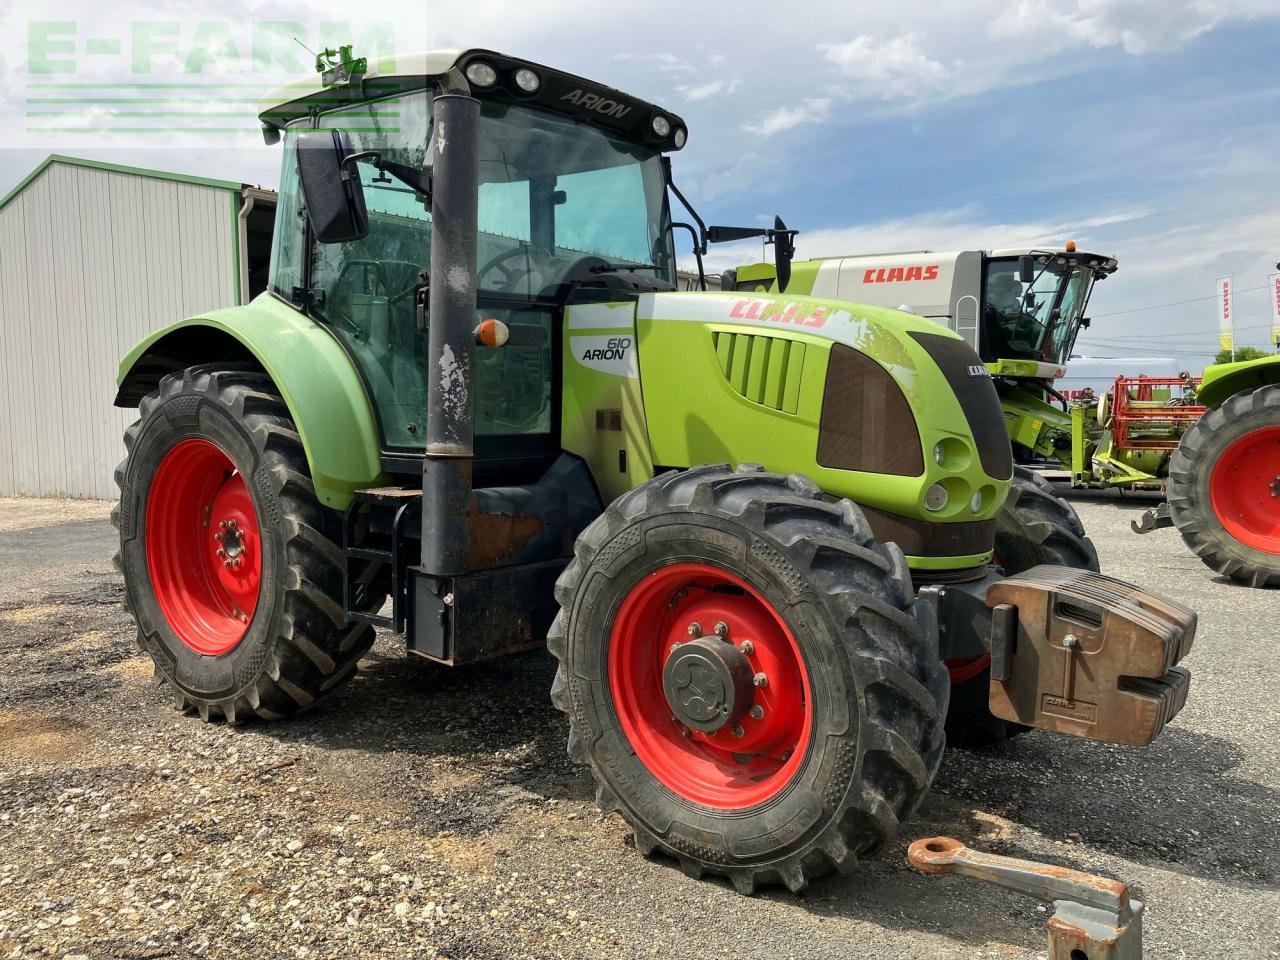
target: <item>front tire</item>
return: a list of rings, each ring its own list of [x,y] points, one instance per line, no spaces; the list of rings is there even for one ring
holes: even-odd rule
[[[1184,435],[1171,460],[1166,492],[1170,515],[1187,545],[1215,572],[1255,587],[1280,587],[1280,385],[1270,385],[1235,395],[1205,413]]]
[[[1034,471],[1016,466],[1010,494],[996,521],[995,560],[1007,575],[1015,575],[1040,564],[1051,564],[1099,572],[1098,554],[1075,510],[1065,500],[1056,496],[1050,483]],[[990,681],[989,654],[978,657],[948,662],[951,678],[951,698],[947,721],[947,738],[953,746],[971,748],[997,743],[1027,731],[1027,727],[995,717],[989,710]]]
[[[339,517],[316,500],[301,442],[287,410],[266,374],[241,367],[197,366],[165,377],[157,390],[140,401],[140,419],[126,430],[127,459],[115,470],[121,501],[112,516],[121,537],[116,561],[124,576],[126,605],[137,621],[140,645],[154,659],[158,678],[169,688],[179,710],[196,710],[203,719],[281,718],[303,710],[350,678],[375,637],[371,626],[347,624],[342,599],[342,552],[334,540]]]
[[[749,467],[706,466],[659,476],[621,497],[583,533],[555,592],[562,607],[547,640],[559,663],[552,701],[570,717],[569,756],[591,766],[601,810],[619,812],[632,828],[638,849],[674,856],[690,875],[722,875],[747,894],[763,884],[783,883],[795,892],[829,870],[845,871],[886,844],[924,797],[941,762],[947,685],[930,608],[916,603],[904,557],[897,548],[876,543],[859,509],[850,502],[826,503],[817,487],[798,474],[787,478]]]

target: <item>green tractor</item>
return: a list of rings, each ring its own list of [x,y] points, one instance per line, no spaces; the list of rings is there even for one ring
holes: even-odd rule
[[[1256,587],[1280,587],[1280,355],[1205,368],[1197,398],[1206,408],[1202,416],[1184,433],[1170,461],[1166,491],[1167,503],[1143,529],[1175,524],[1186,543],[1206,565],[1220,574]]]
[[[1185,703],[1194,614],[1172,602],[1094,573],[1042,564],[1011,578],[989,563],[1014,468],[998,396],[977,354],[958,336],[922,318],[830,298],[677,291],[674,230],[689,229],[699,249],[736,231],[672,223],[670,154],[685,145],[686,125],[670,112],[576,76],[486,50],[448,50],[371,67],[349,58],[277,94],[261,116],[268,143],[283,140],[283,169],[268,291],[246,306],[188,318],[145,339],[121,363],[117,405],[139,407],[118,473],[120,565],[141,642],[180,709],[231,722],[297,715],[350,679],[379,625],[403,635],[408,653],[452,666],[546,645],[559,663],[551,700],[569,716],[568,753],[591,768],[601,808],[624,816],[641,850],[674,856],[689,873],[726,876],[742,892],[775,882],[796,890],[883,847],[924,798],[944,754],[950,661],[985,675],[984,718],[1108,742],[1148,744]]]

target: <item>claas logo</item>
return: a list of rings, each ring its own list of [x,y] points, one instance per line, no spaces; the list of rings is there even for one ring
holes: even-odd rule
[[[919,281],[930,281],[938,279],[939,269],[938,265],[917,265],[885,268],[875,268],[867,269],[864,274],[863,283],[877,283]]]

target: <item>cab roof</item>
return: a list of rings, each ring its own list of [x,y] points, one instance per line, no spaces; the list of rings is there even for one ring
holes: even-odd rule
[[[482,100],[530,104],[567,115],[581,121],[604,126],[664,150],[681,149],[688,135],[686,123],[672,112],[615,89],[546,66],[484,49],[453,48],[370,59],[366,73],[326,85],[319,74],[277,88],[264,100],[259,115],[265,131],[277,131],[293,121],[347,105],[401,94],[437,85],[444,76],[450,89],[468,93]],[[484,88],[466,80],[466,70],[478,60],[495,68],[497,81]],[[534,71],[540,82],[536,91],[528,94],[514,83],[514,74],[522,68]],[[665,118],[667,134],[656,133],[653,125],[656,117]]]

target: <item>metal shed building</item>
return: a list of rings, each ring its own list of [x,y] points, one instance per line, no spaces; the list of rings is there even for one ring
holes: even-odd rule
[[[137,413],[113,407],[116,366],[125,352],[145,334],[189,315],[246,301],[264,287],[276,194],[243,184],[133,168],[57,155],[51,156],[0,201],[0,494],[115,498],[113,470],[124,454],[120,436]]]

